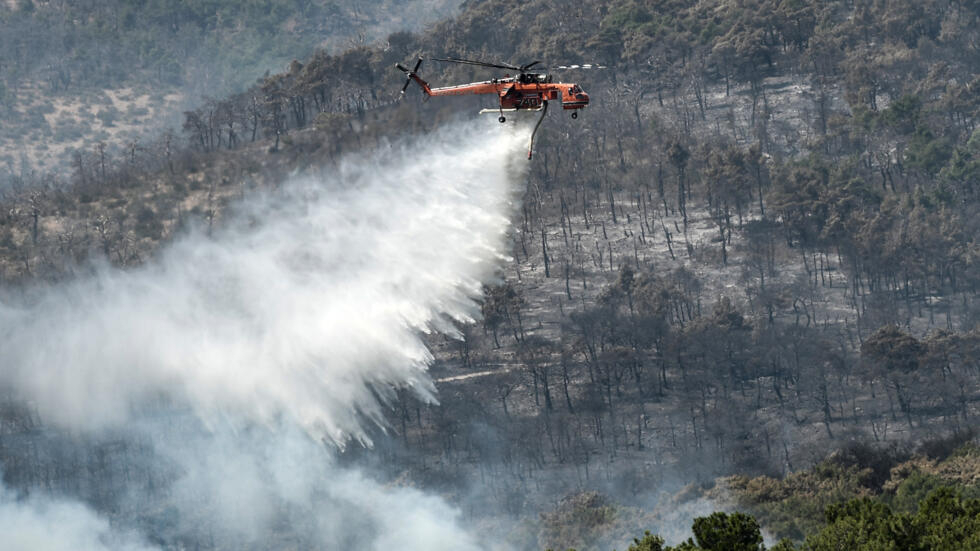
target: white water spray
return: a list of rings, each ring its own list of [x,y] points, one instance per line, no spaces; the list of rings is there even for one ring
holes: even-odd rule
[[[107,429],[159,436],[156,452],[181,468],[172,498],[182,517],[225,525],[211,532],[244,538],[224,545],[234,547],[262,540],[264,531],[287,506],[302,510],[312,538],[376,549],[400,540],[403,549],[477,549],[467,536],[453,526],[451,508],[414,490],[387,490],[351,471],[338,469],[315,439],[324,438],[341,445],[351,437],[367,441],[364,421],[382,423],[383,403],[397,387],[409,387],[424,399],[435,399],[426,369],[432,357],[418,336],[425,331],[455,332],[452,321],[470,321],[477,315],[482,283],[492,278],[504,253],[510,214],[526,163],[521,156],[528,134],[475,122],[344,162],[333,174],[297,177],[274,192],[249,199],[214,239],[196,233],[179,240],[146,266],[130,272],[104,268],[93,277],[37,292],[23,304],[0,304],[0,383],[35,405],[46,423],[94,433]],[[188,409],[208,428],[191,437],[146,423],[139,412],[160,398]],[[341,520],[353,510],[372,533],[354,538]]]

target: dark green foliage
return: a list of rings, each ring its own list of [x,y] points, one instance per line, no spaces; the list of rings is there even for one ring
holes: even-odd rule
[[[964,498],[949,487],[939,487],[918,502],[918,513],[897,513],[879,500],[868,498],[856,499],[827,506],[825,513],[826,525],[814,533],[809,534],[799,548],[791,540],[782,539],[768,551],[945,551],[966,551],[980,548],[980,500]],[[696,537],[674,547],[663,547],[663,540],[648,531],[642,539],[635,539],[628,551],[765,551],[758,525],[753,517],[740,513],[728,514],[717,512],[709,516],[696,518],[692,528]]]
[[[957,188],[968,190],[970,196],[980,192],[976,187],[980,179],[980,129],[974,131],[965,145],[955,148],[948,163],[940,172],[940,179],[953,185]]]
[[[909,144],[906,153],[906,159],[909,166],[919,169],[930,175],[937,175],[952,155],[952,150],[950,145],[945,139],[935,137],[932,132],[927,129],[922,129],[914,135]]]
[[[753,517],[737,512],[730,514],[716,512],[708,517],[703,517],[695,519],[693,526],[695,538],[700,548],[706,551],[761,551],[763,541],[758,523]]]
[[[922,106],[922,101],[918,96],[909,94],[902,97],[893,102],[889,107],[881,112],[880,116],[880,120],[885,124],[900,130],[904,133],[911,133],[919,126]]]
[[[873,551],[889,549],[904,550],[961,550],[976,549],[980,542],[980,501],[964,499],[949,488],[940,487],[920,501],[917,514],[896,513],[882,503],[866,498],[830,507],[827,511],[827,526],[818,534],[808,537],[803,548],[808,551],[828,551],[842,549],[852,549],[856,551]]]
[[[630,546],[627,551],[663,551],[664,539],[654,535],[647,531],[641,539],[634,538],[634,542]]]
[[[821,551],[835,549],[857,549],[863,546],[869,549],[886,549],[891,547],[892,542],[901,541],[900,549],[912,549],[908,546],[914,541],[914,536],[909,534],[910,528],[907,517],[895,518],[890,508],[881,502],[867,498],[863,498],[828,507],[825,514],[827,525],[818,535],[807,539],[807,547],[813,551]]]
[[[741,476],[730,477],[726,482],[739,507],[752,513],[767,532],[778,538],[789,538],[796,541],[818,534],[838,517],[871,516],[887,510],[889,514],[915,514],[926,498],[936,490],[944,488],[966,499],[980,498],[980,489],[973,480],[980,465],[975,458],[980,457],[969,431],[961,434],[923,442],[921,449],[932,455],[926,457],[893,448],[879,448],[863,444],[855,444],[839,451],[813,468],[789,475],[782,479],[763,477],[750,478]],[[842,533],[851,534],[853,526],[838,527]]]
[[[965,499],[949,488],[942,487],[936,490],[919,504],[919,510],[912,520],[913,525],[920,534],[920,548],[934,550],[965,551],[980,548],[980,499]]]
[[[938,476],[915,471],[899,485],[891,502],[892,507],[901,512],[915,512],[920,502],[934,490],[943,486],[944,482],[942,478]]]

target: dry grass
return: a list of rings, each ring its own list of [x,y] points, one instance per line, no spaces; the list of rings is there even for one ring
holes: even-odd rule
[[[23,122],[18,126],[16,121],[6,121],[8,127],[6,136],[0,136],[0,149],[24,159],[37,171],[63,172],[69,165],[72,150],[94,148],[98,142],[104,142],[110,147],[120,147],[153,133],[156,120],[162,115],[173,111],[184,98],[179,92],[170,92],[157,99],[149,93],[131,88],[105,89],[89,91],[83,94],[61,95],[52,96],[36,82],[14,90],[14,115]],[[47,129],[38,124],[37,113],[41,113]],[[111,112],[111,119],[106,116]]]

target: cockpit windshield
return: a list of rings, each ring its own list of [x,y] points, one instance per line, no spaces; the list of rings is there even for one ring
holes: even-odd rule
[[[524,73],[526,74],[519,75],[518,81],[524,84],[542,83],[546,83],[551,82],[550,76],[546,74]]]

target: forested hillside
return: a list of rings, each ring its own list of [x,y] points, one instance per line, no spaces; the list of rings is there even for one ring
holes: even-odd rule
[[[855,502],[829,511],[824,523],[797,513],[828,478],[848,489],[820,494],[819,507],[855,497],[894,495],[905,476],[885,490],[891,467],[912,459],[924,441],[955,432],[968,444],[980,413],[980,195],[980,5],[969,2],[893,0],[830,1],[750,0],[577,2],[483,0],[466,2],[458,16],[421,33],[391,33],[383,45],[317,52],[245,90],[186,111],[180,129],[127,151],[80,150],[71,160],[71,173],[58,183],[24,179],[0,209],[0,280],[12,295],[39,279],[58,280],[98,259],[135,267],[187,225],[214,226],[234,199],[310,166],[330,166],[346,154],[410,134],[424,141],[427,132],[490,105],[471,98],[423,102],[416,91],[395,102],[404,76],[391,68],[417,56],[473,58],[514,63],[601,63],[609,69],[556,74],[587,89],[593,102],[577,121],[552,111],[542,128],[502,284],[486,289],[482,322],[462,327],[465,341],[432,337],[440,405],[421,404],[406,393],[392,404],[390,437],[379,437],[373,450],[349,449],[347,461],[370,459],[393,480],[409,480],[452,497],[472,520],[497,514],[535,520],[569,493],[596,491],[644,511],[691,483],[714,485],[716,477],[738,475],[702,506],[750,509],[764,532],[796,541],[845,528],[847,513],[873,520],[872,532],[894,524],[878,502]],[[570,525],[549,534],[546,515],[511,533],[520,547],[606,546]],[[860,461],[841,464],[827,458],[832,450],[856,445],[894,453],[883,471]],[[426,61],[422,73],[433,85],[488,78],[484,71]],[[927,496],[917,490],[898,507],[904,524],[922,526],[909,505]],[[605,525],[605,501],[574,519]],[[939,492],[924,511],[953,507],[950,495]],[[976,476],[957,481],[960,490],[976,498]],[[25,473],[16,485],[42,484],[35,473]],[[828,476],[798,474],[816,465]],[[973,512],[975,500],[954,505]]]
[[[306,0],[286,1],[169,1],[127,2],[114,0],[70,2],[50,0],[14,0],[0,3],[0,169],[4,179],[67,169],[74,151],[89,152],[100,147],[120,152],[128,147],[139,147],[169,126],[178,125],[181,111],[201,104],[203,97],[221,97],[247,88],[266,72],[283,70],[290,60],[309,56],[317,47],[337,52],[355,45],[374,44],[393,30],[416,29],[452,13],[459,3],[453,0],[420,0],[398,3],[382,0],[366,2]]]
[[[689,487],[650,512],[621,505],[593,493],[580,494],[563,501],[557,509],[542,516],[542,539],[557,549],[569,541],[587,548],[627,548],[631,551],[730,551],[794,550],[825,551],[844,549],[934,549],[967,550],[976,548],[980,508],[980,488],[975,484],[980,458],[975,444],[962,445],[963,436],[929,441],[912,457],[858,445],[837,452],[811,469],[798,472],[779,480],[764,476],[753,478],[739,475],[718,480],[714,485]],[[672,509],[685,509],[697,496],[713,495],[729,509],[737,508],[743,512],[696,512],[693,527],[694,539],[683,533],[689,526],[666,526],[668,539],[679,543],[672,547],[644,526],[661,525]],[[644,532],[644,536],[631,540],[623,534]]]

